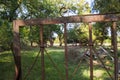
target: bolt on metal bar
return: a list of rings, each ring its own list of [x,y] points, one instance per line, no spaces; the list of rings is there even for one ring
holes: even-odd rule
[[[92,25],[93,24],[89,23],[89,43],[90,55],[90,80],[93,80],[93,55],[92,50],[93,46],[92,39]]]
[[[17,21],[13,21],[13,37],[14,35],[13,44],[13,51],[15,63],[15,80],[22,80],[22,75],[21,64],[21,60],[20,47],[20,42],[19,31],[19,27],[17,23],[15,22]]]
[[[68,80],[68,55],[67,42],[67,25],[68,24],[64,23],[64,38],[65,50],[65,64],[66,76],[66,80]]]
[[[117,35],[116,22],[113,22],[113,26],[111,27],[112,31],[111,29],[112,39],[112,46],[114,53],[114,80],[118,80],[118,62],[117,49]]]
[[[45,80],[45,69],[44,56],[44,47],[43,34],[43,25],[40,25],[40,44],[41,48],[40,46],[41,52],[41,80]]]

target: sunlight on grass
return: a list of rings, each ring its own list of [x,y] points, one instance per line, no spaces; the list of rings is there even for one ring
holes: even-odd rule
[[[0,59],[0,62],[11,62],[11,58],[8,56],[6,57],[2,57],[4,58]]]
[[[49,52],[58,51],[56,52],[65,51],[62,49],[50,49],[52,50],[48,49],[47,51]]]
[[[101,70],[95,70],[94,73],[94,77],[100,80],[104,80],[102,78],[105,73],[105,71]]]
[[[61,52],[62,51],[63,53],[64,49],[64,48],[59,47],[61,48],[57,47],[53,47],[49,48],[46,48],[46,50],[50,52],[54,51]]]
[[[85,77],[89,77],[90,73],[89,75],[90,71],[89,70],[85,70],[84,69],[83,74]]]
[[[23,51],[21,52],[22,56],[31,57],[36,57],[39,52],[40,51]]]
[[[94,74],[93,72],[94,75],[94,79],[97,80],[103,80],[103,76],[105,73],[105,71],[103,70],[94,70]],[[83,74],[85,77],[89,77],[90,75],[90,71],[86,70],[85,71],[84,69]]]
[[[6,52],[2,52],[0,55],[0,62],[12,62],[12,57],[13,59],[12,53],[11,55],[10,51],[4,51]]]

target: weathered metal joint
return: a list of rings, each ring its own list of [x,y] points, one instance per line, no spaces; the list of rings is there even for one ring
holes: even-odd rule
[[[93,44],[89,44],[89,46],[93,46]]]
[[[40,46],[40,48],[45,48],[45,46]]]

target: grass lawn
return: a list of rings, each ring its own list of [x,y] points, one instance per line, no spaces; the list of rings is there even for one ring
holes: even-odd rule
[[[46,53],[45,55],[45,68],[46,80],[65,80],[65,67],[64,63],[65,65],[64,56],[64,50],[60,48],[47,48],[47,51],[51,57],[53,61],[54,61],[58,68],[61,73],[58,72],[51,62],[47,55]],[[0,80],[14,80],[14,62],[12,54],[10,51],[4,51],[6,52],[1,52],[0,55]],[[69,80],[90,80],[89,75],[90,75],[89,72],[90,74],[89,64],[87,62],[83,61],[81,64],[81,65],[75,75],[73,77],[72,75],[74,71],[74,70],[77,66],[77,64],[73,63],[69,63]],[[39,51],[39,49],[37,48],[34,49],[29,51],[23,51],[21,52],[22,56],[22,77],[24,78],[30,66],[33,62]],[[26,80],[41,80],[41,64],[40,55],[36,63],[29,76],[28,76]],[[94,80],[111,80],[104,68],[101,68],[103,67],[96,65],[98,66],[94,66]],[[110,62],[108,65],[112,67],[110,70],[111,70],[110,73],[113,74],[112,72],[113,70],[113,66]]]

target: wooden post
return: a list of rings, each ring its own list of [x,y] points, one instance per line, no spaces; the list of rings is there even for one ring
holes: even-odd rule
[[[89,23],[89,43],[90,55],[90,80],[93,80],[93,56],[92,49],[93,45],[92,40],[92,25],[93,24]]]
[[[20,47],[20,41],[19,32],[19,28],[18,24],[20,24],[15,21],[13,21],[13,37],[14,35],[13,44],[13,51],[15,63],[15,80],[22,80],[22,75],[21,64],[21,60]]]
[[[65,63],[66,75],[66,80],[70,80],[68,78],[68,56],[67,43],[67,25],[68,24],[64,23],[64,38],[65,50]]]
[[[111,32],[112,42],[111,40],[112,47],[114,54],[114,80],[118,80],[118,62],[117,49],[117,35],[116,22],[113,22],[113,26],[111,28]]]
[[[41,74],[41,80],[45,80],[45,70],[44,57],[44,47],[43,34],[43,25],[40,25],[40,42],[41,54],[41,67],[42,73],[41,71],[42,76]]]

